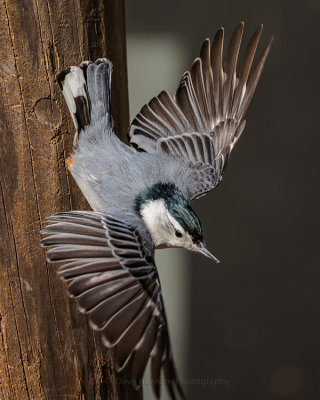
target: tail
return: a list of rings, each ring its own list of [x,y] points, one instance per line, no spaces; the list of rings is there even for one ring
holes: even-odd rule
[[[60,86],[76,129],[73,145],[77,148],[80,135],[84,132],[88,126],[93,126],[103,119],[106,120],[107,127],[112,128],[111,111],[111,85],[112,63],[105,58],[100,58],[94,63],[90,61],[85,61],[80,64],[80,67],[72,66],[58,74],[57,79]]]

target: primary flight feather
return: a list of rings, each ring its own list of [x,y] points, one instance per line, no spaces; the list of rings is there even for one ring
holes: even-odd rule
[[[253,61],[262,30],[262,25],[254,32],[238,68],[238,58],[243,29],[243,22],[235,28],[224,58],[223,53],[224,28],[218,31],[211,46],[208,38],[204,42],[199,55],[189,71],[184,74],[174,97],[163,91],[142,108],[131,124],[128,134],[131,143],[142,152],[136,151],[119,140],[115,134],[112,125],[110,102],[112,64],[106,59],[100,59],[95,62],[84,62],[78,67],[71,67],[59,74],[58,79],[76,128],[73,153],[68,160],[68,168],[94,211],[74,211],[59,213],[47,218],[48,225],[42,230],[44,237],[41,245],[48,247],[47,260],[64,264],[58,269],[59,276],[68,283],[68,294],[77,300],[79,310],[87,315],[92,329],[101,332],[103,343],[114,350],[115,365],[117,372],[125,368],[135,388],[139,389],[147,361],[151,358],[152,383],[155,395],[160,398],[160,375],[163,370],[171,398],[175,400],[177,393],[183,396],[174,365],[160,283],[154,260],[155,248],[181,247],[203,254],[217,261],[204,245],[201,223],[189,203],[213,189],[221,180],[231,152],[245,125],[244,117],[255,90],[272,43],[272,38],[253,67]]]

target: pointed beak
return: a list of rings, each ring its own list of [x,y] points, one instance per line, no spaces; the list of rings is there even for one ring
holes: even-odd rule
[[[220,263],[220,261],[207,249],[203,243],[199,244],[201,245],[196,246],[196,251],[215,261],[216,263]]]

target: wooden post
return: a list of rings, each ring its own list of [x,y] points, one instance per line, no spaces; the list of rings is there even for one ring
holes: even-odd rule
[[[55,266],[46,264],[44,251],[39,246],[41,228],[45,217],[59,211],[74,209],[89,209],[88,205],[65,167],[65,159],[70,151],[74,129],[55,77],[59,71],[71,65],[77,65],[83,60],[107,56],[114,63],[113,96],[113,115],[117,131],[123,138],[128,125],[128,107],[125,32],[124,0],[0,0],[0,185],[1,195],[0,218],[1,241],[0,292],[0,400],[51,399],[116,399],[128,397],[119,394],[113,369],[112,353],[103,348],[98,335],[94,334],[88,326],[86,318],[78,313],[73,302],[68,300],[63,283],[57,278]]]

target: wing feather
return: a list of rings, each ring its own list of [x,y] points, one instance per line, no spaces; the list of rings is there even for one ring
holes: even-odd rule
[[[200,51],[200,57],[202,65],[201,69],[204,88],[204,95],[206,99],[207,119],[207,123],[214,120],[215,110],[213,101],[213,76],[211,67],[210,54],[210,39],[206,39],[203,44]],[[211,126],[209,125],[207,130],[211,131]]]
[[[239,68],[239,80],[235,90],[231,115],[233,118],[237,110],[245,92],[245,87],[250,71],[256,51],[261,35],[263,27],[261,24],[256,30],[252,36],[246,49],[245,54]]]
[[[245,114],[254,94],[256,87],[258,83],[263,70],[264,65],[268,56],[272,44],[274,39],[272,37],[266,46],[259,59],[255,66],[254,66],[251,74],[248,79],[247,84],[246,91],[246,95],[244,96],[238,111],[239,119],[242,120]]]
[[[224,76],[222,64],[223,52],[224,32],[224,28],[220,28],[215,35],[214,40],[212,45],[212,49],[211,64],[213,76],[213,99],[215,106],[216,114],[216,118],[211,129],[213,129],[223,118],[223,82]]]
[[[137,344],[141,338],[149,322],[153,317],[153,310],[150,299],[144,306],[141,311],[124,332],[116,344],[114,352],[115,356],[115,366],[118,371],[122,370],[127,366]]]
[[[235,84],[236,76],[236,69],[237,63],[240,47],[244,26],[243,22],[236,27],[231,38],[227,51],[224,68],[225,77],[225,81],[223,87],[223,115],[225,119],[229,118],[231,110]]]

